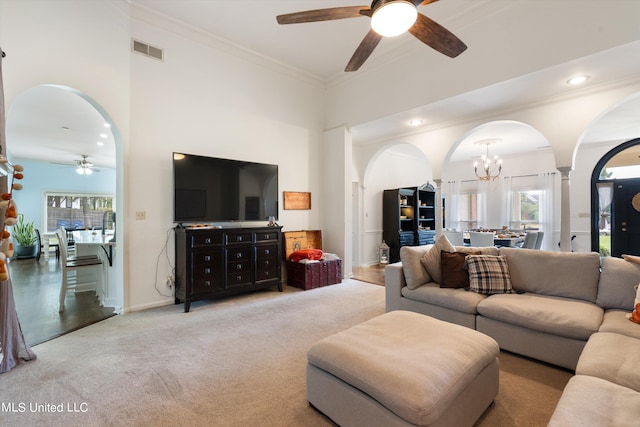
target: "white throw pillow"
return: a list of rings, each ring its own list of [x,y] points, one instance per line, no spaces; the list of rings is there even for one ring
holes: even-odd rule
[[[433,280],[422,264],[421,261],[422,256],[431,248],[431,245],[427,245],[423,246],[404,246],[400,248],[400,258],[407,287],[413,290]]]
[[[441,251],[452,252],[456,252],[455,248],[443,233],[437,240],[431,249],[422,256],[421,260],[422,264],[430,276],[431,276],[432,281],[442,285],[441,255]]]

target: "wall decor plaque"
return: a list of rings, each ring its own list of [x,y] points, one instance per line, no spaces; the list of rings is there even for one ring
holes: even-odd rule
[[[311,192],[288,192],[283,192],[284,206],[284,210],[307,210],[311,209]]]

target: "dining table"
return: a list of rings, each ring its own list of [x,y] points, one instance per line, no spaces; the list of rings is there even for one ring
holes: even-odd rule
[[[516,247],[521,244],[524,240],[524,235],[517,234],[517,235],[512,234],[508,235],[494,234],[494,238],[493,240],[494,246],[499,247]],[[470,240],[469,236],[465,233],[464,240],[464,244],[469,247],[470,244]]]

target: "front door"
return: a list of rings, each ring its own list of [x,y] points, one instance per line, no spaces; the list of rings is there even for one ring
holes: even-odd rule
[[[611,209],[612,220],[611,225],[611,256],[619,257],[623,254],[640,255],[640,179],[622,179],[620,180],[614,180],[614,192],[613,201]]]

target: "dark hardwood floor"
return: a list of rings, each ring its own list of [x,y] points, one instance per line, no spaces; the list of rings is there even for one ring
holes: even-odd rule
[[[100,307],[97,297],[93,292],[80,292],[68,291],[65,300],[65,309],[64,313],[59,313],[59,295],[61,280],[61,267],[60,262],[54,255],[47,260],[42,256],[38,262],[35,258],[27,259],[15,259],[10,261],[9,268],[17,311],[25,339],[29,345],[35,345],[115,315],[113,308]]]

